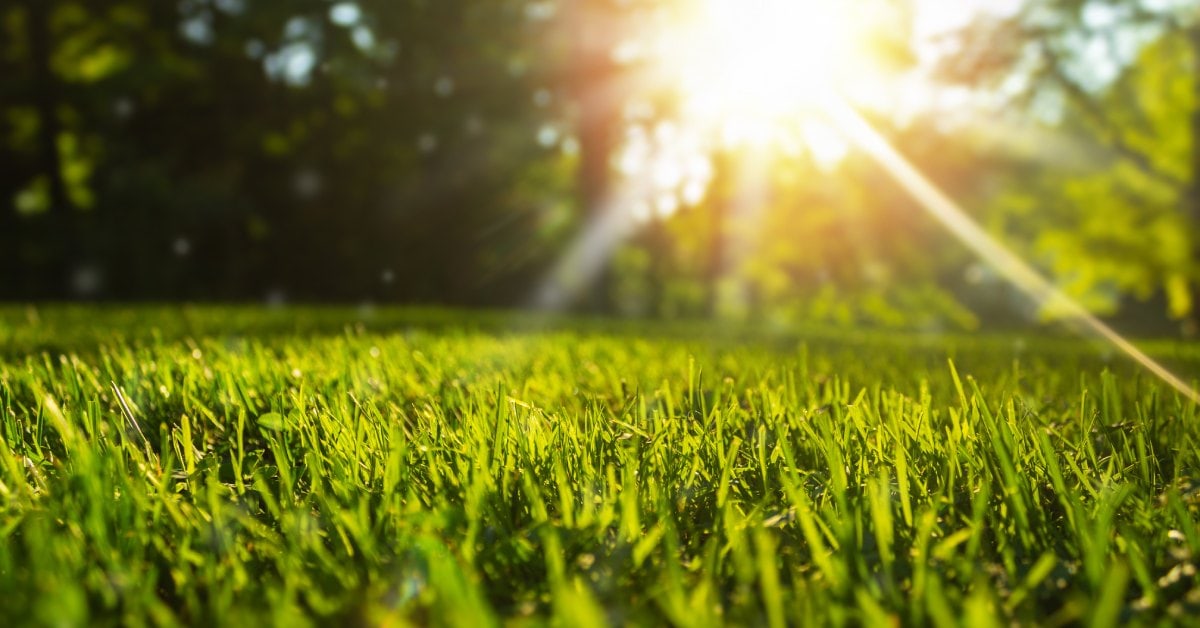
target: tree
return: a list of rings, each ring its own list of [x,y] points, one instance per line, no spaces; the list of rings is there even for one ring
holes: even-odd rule
[[[984,89],[999,90],[1001,85],[1022,85],[1012,100],[1049,119],[1058,132],[1072,132],[1082,142],[1101,146],[1103,157],[1082,168],[1060,168],[1036,189],[1061,222],[1046,221],[1046,215],[1025,215],[1026,219],[1049,223],[1039,237],[1059,276],[1081,294],[1095,296],[1105,284],[1142,298],[1165,293],[1172,316],[1189,319],[1193,332],[1200,317],[1200,8],[1186,2],[1148,4],[1135,0],[1031,0],[1011,16],[979,21],[956,36],[959,52],[947,58],[942,77]],[[1030,195],[1017,193],[1001,198],[1001,207],[1030,207]],[[1110,312],[1118,302],[1111,295],[1092,304]]]

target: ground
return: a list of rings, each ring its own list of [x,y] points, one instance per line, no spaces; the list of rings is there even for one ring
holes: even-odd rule
[[[1195,557],[1200,548],[1200,409],[1090,343],[1047,336],[948,336],[532,319],[516,315],[400,310],[11,307],[0,312],[0,614],[21,624],[454,624],[849,624],[1182,623],[1200,610]],[[1200,374],[1200,346],[1159,342],[1148,348],[1186,374]]]

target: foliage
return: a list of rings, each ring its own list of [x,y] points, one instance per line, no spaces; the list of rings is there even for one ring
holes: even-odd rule
[[[4,269],[1,298],[267,298],[492,302],[513,297],[562,239],[552,187],[531,198],[518,188],[554,155],[534,142],[540,116],[528,103],[546,80],[532,62],[537,29],[526,21],[523,2],[413,2],[305,3],[116,1],[95,3],[39,0],[4,4],[2,70],[5,75],[0,157],[7,166],[0,175],[0,268]],[[49,50],[32,45],[41,17]],[[66,190],[57,194],[52,173],[61,173]],[[476,246],[485,235],[490,247]]]
[[[84,309],[0,310],[0,334],[15,353],[0,360],[0,589],[6,618],[21,624],[402,622],[460,625],[554,622],[573,625],[673,623],[683,625],[860,623],[965,624],[1183,622],[1198,611],[1195,555],[1200,550],[1199,415],[1163,385],[1101,360],[1092,349],[1072,341],[1041,338],[1030,349],[1003,337],[844,336],[817,331],[798,337],[698,328],[559,321],[546,328],[521,318],[384,310],[355,317],[344,311],[202,309],[104,310]],[[1155,346],[1194,372],[1200,361],[1195,345]]]
[[[1127,0],[1031,0],[1011,17],[979,24],[959,34],[959,54],[947,57],[943,74],[950,80],[1001,91],[1027,115],[1038,119],[1043,142],[1035,166],[1010,170],[1005,190],[994,199],[993,212],[1025,241],[1035,243],[1027,251],[1046,262],[1065,288],[1098,312],[1113,314],[1128,296],[1144,301],[1157,297],[1172,318],[1197,320],[1200,290],[1200,132],[1200,20],[1190,3],[1149,3]],[[1072,145],[1067,157],[1050,146],[1065,143]]]

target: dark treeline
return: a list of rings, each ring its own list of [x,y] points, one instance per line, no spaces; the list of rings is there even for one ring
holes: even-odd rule
[[[546,22],[531,19],[525,2],[363,0],[359,3],[118,0],[91,1],[21,0],[0,9],[3,128],[0,176],[0,298],[396,300],[507,304],[522,298],[571,223],[573,196],[551,186],[559,160],[536,140],[536,131],[559,95],[554,65],[544,58]]]

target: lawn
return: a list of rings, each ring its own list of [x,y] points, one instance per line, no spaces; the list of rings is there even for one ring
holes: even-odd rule
[[[556,320],[412,310],[8,308],[0,313],[0,613],[12,624],[450,624],[886,625],[1183,623],[1200,611],[1200,584],[1194,564],[1200,543],[1200,408],[1088,342],[1052,337],[903,335]],[[1149,348],[1188,376],[1200,374],[1200,346],[1159,342]]]

